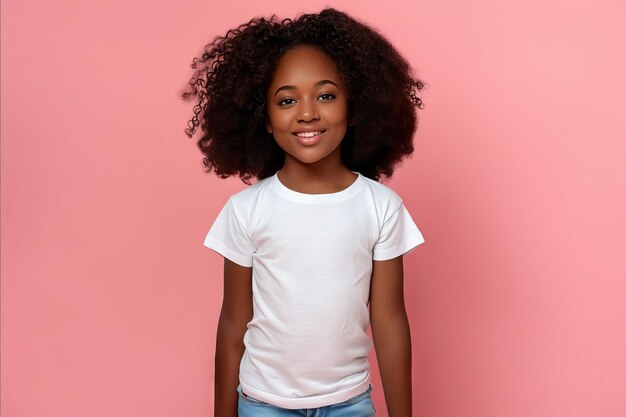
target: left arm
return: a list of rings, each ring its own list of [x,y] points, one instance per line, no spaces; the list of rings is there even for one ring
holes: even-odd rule
[[[383,261],[373,261],[373,268],[370,291],[370,318],[372,334],[384,391],[387,408],[390,417],[412,417],[412,380],[411,339],[409,325],[404,303],[403,278],[403,256]]]

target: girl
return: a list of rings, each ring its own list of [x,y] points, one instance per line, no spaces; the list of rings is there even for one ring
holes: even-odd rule
[[[382,174],[390,178],[396,165],[413,152],[412,137],[416,127],[416,107],[422,108],[416,93],[425,85],[411,75],[410,66],[383,36],[339,10],[326,9],[318,14],[305,14],[296,19],[256,18],[214,39],[191,65],[196,70],[182,98],[198,98],[187,133],[191,138],[200,122],[203,133],[198,143],[205,157],[204,164],[222,178],[238,175],[249,187],[229,197],[205,238],[204,245],[224,256],[224,295],[217,333],[215,365],[215,417],[290,416],[373,416],[368,353],[372,344],[365,331],[371,325],[389,416],[395,417],[411,416],[411,342],[403,295],[403,256],[425,241],[397,193],[378,181]]]

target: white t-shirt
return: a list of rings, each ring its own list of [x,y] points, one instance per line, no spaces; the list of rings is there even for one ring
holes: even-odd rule
[[[259,400],[287,409],[316,408],[344,401],[367,390],[370,382],[368,355],[372,343],[366,332],[370,323],[368,305],[373,260],[388,260],[407,253],[425,240],[398,195],[389,187],[355,172],[359,176],[349,187],[339,192],[326,194],[306,194],[292,190],[281,183],[276,174],[256,182],[230,197],[207,234],[203,244],[239,265],[253,268],[253,318],[248,324],[244,339],[245,351],[240,366],[239,380],[243,392]]]

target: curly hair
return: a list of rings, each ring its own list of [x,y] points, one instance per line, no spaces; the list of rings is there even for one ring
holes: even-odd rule
[[[416,107],[422,110],[422,101],[416,94],[424,88],[424,83],[413,76],[411,66],[382,35],[367,25],[338,10],[327,8],[316,14],[303,14],[295,20],[258,17],[229,31],[223,36],[216,36],[213,41],[205,46],[202,55],[193,59],[191,67],[195,70],[187,88],[182,94],[183,100],[188,101],[195,97],[194,117],[188,121],[187,136],[191,138],[199,124],[203,132],[197,143],[205,157],[203,161],[207,173],[213,171],[221,178],[238,175],[248,186],[253,175],[260,180],[276,173],[285,162],[285,154],[267,130],[266,91],[271,82],[279,60],[286,52],[299,46],[312,46],[324,52],[334,61],[348,91],[348,112],[357,122],[348,128],[340,146],[342,163],[351,170],[378,181],[382,175],[390,179],[397,164],[413,153],[413,135],[417,126]]]

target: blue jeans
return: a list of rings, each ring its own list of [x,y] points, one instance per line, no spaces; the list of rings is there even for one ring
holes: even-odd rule
[[[236,387],[239,394],[238,405],[238,417],[288,417],[292,416],[319,417],[374,417],[376,412],[370,394],[372,388],[371,383],[368,389],[364,392],[342,402],[317,408],[305,409],[287,409],[275,406],[251,397],[243,393],[240,386]]]

